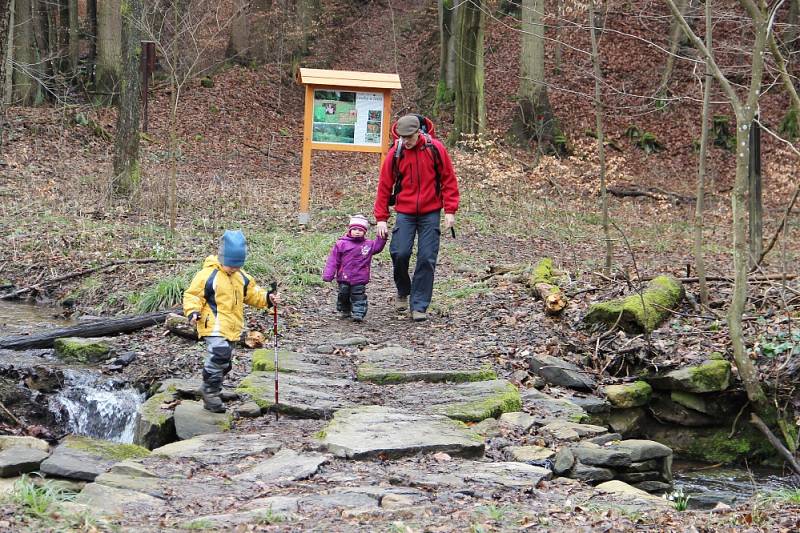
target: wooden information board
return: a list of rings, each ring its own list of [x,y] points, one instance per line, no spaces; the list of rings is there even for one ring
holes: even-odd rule
[[[390,145],[391,105],[391,90],[401,88],[398,74],[389,74],[300,68],[299,73],[299,82],[305,85],[304,127],[300,193],[299,224],[309,223],[309,214],[311,179],[311,158],[313,150],[350,151],[381,153],[380,164],[382,164]]]

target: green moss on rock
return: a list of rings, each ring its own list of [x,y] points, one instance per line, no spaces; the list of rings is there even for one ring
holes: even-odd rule
[[[553,271],[553,260],[547,257],[540,260],[534,267],[529,280],[529,285],[532,287],[539,283],[544,283],[553,285],[557,285]]]
[[[681,282],[670,276],[661,275],[653,279],[644,290],[642,294],[634,293],[624,298],[593,304],[584,319],[589,324],[601,323],[610,327],[617,323],[625,332],[636,333],[649,332],[654,330],[661,322],[669,316],[669,312],[679,304],[685,294]]]
[[[128,459],[132,459],[145,457],[149,455],[150,451],[143,447],[133,444],[124,444],[74,435],[70,435],[64,440],[63,445],[71,449],[82,451],[94,456],[100,457],[104,459],[120,461]]]
[[[728,361],[715,359],[707,362],[697,367],[690,367],[689,371],[694,388],[694,392],[719,391],[727,389],[730,380],[731,366]]]
[[[236,392],[249,396],[262,410],[267,409],[275,403],[267,399],[271,393],[271,389],[267,386],[266,381],[260,380],[267,372],[254,372],[243,379],[240,383],[239,387],[236,388]]]
[[[647,383],[643,381],[637,381],[632,383],[616,385],[612,385],[605,387],[605,393],[606,397],[611,404],[618,408],[626,408],[639,407],[647,404],[652,394],[652,387]]]
[[[56,355],[63,360],[84,363],[93,363],[103,361],[112,356],[112,351],[110,346],[106,342],[94,339],[76,338],[59,338],[54,341],[54,346]]]
[[[506,412],[516,412],[522,410],[522,402],[520,394],[518,390],[514,385],[507,383],[503,387],[498,389],[493,395],[483,400],[446,406],[440,411],[450,418],[464,422],[479,422],[488,418],[495,418]]]

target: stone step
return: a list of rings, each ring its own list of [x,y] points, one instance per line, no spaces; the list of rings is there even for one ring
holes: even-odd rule
[[[443,361],[437,366],[435,361],[430,361],[421,367],[418,361],[412,357],[413,351],[399,347],[386,347],[376,350],[368,350],[357,353],[356,357],[359,361],[357,369],[358,380],[380,384],[394,384],[418,381],[435,382],[448,382],[457,383],[498,379],[495,373],[490,366],[453,368],[449,361]]]
[[[277,407],[278,412],[304,418],[330,418],[337,409],[355,405],[348,397],[352,388],[356,386],[353,381],[310,374],[296,373],[286,373],[279,377],[279,403]],[[274,376],[272,372],[256,372],[252,373],[243,379],[236,391],[241,394],[248,396],[265,411],[274,407]]]
[[[404,384],[387,388],[384,394],[384,401],[386,405],[412,411],[444,415],[465,422],[479,422],[485,419],[498,417],[504,413],[520,411],[521,401],[518,389],[506,380],[492,380],[455,384]]]

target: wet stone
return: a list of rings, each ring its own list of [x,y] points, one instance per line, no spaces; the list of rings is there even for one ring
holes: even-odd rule
[[[237,480],[250,481],[257,481],[267,483],[305,479],[315,474],[320,466],[328,461],[330,457],[326,455],[315,453],[299,453],[291,449],[286,448],[279,451],[275,455],[242,473],[233,477]]]
[[[580,390],[593,390],[596,386],[596,382],[592,376],[575,365],[571,363],[558,358],[547,355],[538,354],[532,355],[528,358],[528,364],[531,371],[537,373],[549,383],[555,385]]]
[[[205,410],[201,402],[188,401],[184,401],[175,408],[174,416],[176,433],[179,439],[183,440],[192,438],[199,435],[222,432],[230,429],[230,415],[226,413],[215,413]]]
[[[174,458],[190,458],[208,464],[220,464],[232,462],[251,456],[274,452],[280,449],[281,445],[274,434],[269,433],[261,434],[239,434],[217,433],[197,436],[193,438],[165,445],[152,451],[153,455],[164,456]]]
[[[341,364],[341,358],[337,359],[317,353],[303,353],[285,350],[278,350],[278,368],[280,373],[296,373],[319,374],[332,376],[337,374],[341,377],[346,376],[346,371]],[[253,352],[252,359],[252,370],[274,373],[275,365],[275,357],[274,350],[258,349]]]
[[[333,420],[323,431],[323,443],[326,448],[337,456],[353,459],[360,459],[378,456],[398,457],[423,452],[437,452],[442,451],[452,455],[469,456],[483,455],[484,449],[484,442],[462,424],[439,415],[420,414],[381,406],[368,406],[358,408],[344,409],[337,412]]]
[[[279,385],[279,401],[277,409],[280,413],[305,418],[330,418],[337,409],[353,406],[353,402],[347,398],[351,395],[350,390],[355,384],[350,380],[300,373],[281,374]],[[249,397],[265,411],[274,405],[274,377],[272,372],[253,372],[242,380],[236,392]]]
[[[390,346],[376,350],[370,350],[359,352],[356,356],[360,362],[357,368],[358,380],[380,384],[392,384],[418,381],[435,382],[450,382],[457,383],[497,379],[496,373],[488,367],[473,367],[453,368],[451,363],[442,361],[438,368],[432,360],[429,364],[434,365],[428,368],[421,368],[419,362],[411,358],[413,352],[406,348]]]
[[[48,458],[49,453],[38,449],[24,446],[14,446],[3,449],[0,453],[0,477],[10,477],[38,470],[41,463]]]

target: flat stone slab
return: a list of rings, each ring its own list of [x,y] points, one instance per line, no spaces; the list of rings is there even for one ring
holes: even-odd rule
[[[277,452],[281,447],[274,434],[239,434],[217,433],[203,435],[182,441],[172,443],[153,450],[151,454],[175,458],[190,458],[209,464],[220,464],[236,461],[250,456]]]
[[[351,380],[299,373],[289,373],[280,375],[278,412],[304,418],[330,418],[336,410],[355,405],[348,397],[348,392],[355,384]],[[274,409],[274,376],[272,372],[253,372],[242,380],[236,391],[248,395],[264,410]]]
[[[542,354],[535,354],[530,356],[527,361],[530,369],[551,384],[579,390],[593,390],[596,386],[596,382],[591,373],[585,371],[570,362],[551,356]]]
[[[50,446],[46,441],[36,438],[28,436],[0,436],[0,451],[14,447],[26,447],[43,451],[44,452],[49,452]]]
[[[219,433],[230,429],[231,418],[228,413],[215,413],[205,410],[201,402],[189,401],[185,400],[175,408],[174,415],[175,429],[178,438],[184,440],[200,435],[212,433]]]
[[[357,376],[359,381],[371,382],[379,384],[394,384],[418,381],[435,382],[449,382],[458,383],[498,379],[496,373],[489,367],[455,368],[442,362],[440,367],[420,368],[417,361],[413,360],[411,350],[399,347],[387,347],[376,350],[369,350],[360,352],[355,355],[360,362],[357,368]]]
[[[110,471],[99,475],[95,479],[93,483],[115,488],[134,491],[146,494],[161,499],[166,498],[165,489],[167,485],[165,481],[155,477],[146,477],[110,472]]]
[[[705,362],[700,365],[688,366],[657,375],[645,378],[655,389],[668,390],[674,390],[695,393],[702,393],[723,391],[729,387],[731,372],[731,363],[725,360],[713,359]]]
[[[526,409],[531,415],[535,424],[540,425],[544,425],[559,421],[567,421],[577,423],[582,422],[588,415],[584,409],[569,399],[555,398],[534,389],[528,390],[522,395],[523,403]]]
[[[39,449],[23,446],[14,446],[0,450],[0,477],[10,477],[25,473],[32,472],[39,469],[40,464],[49,457],[49,453]]]
[[[330,456],[317,453],[300,453],[288,448],[279,451],[273,456],[241,474],[234,476],[235,480],[256,481],[268,483],[306,479],[315,474],[321,465],[329,461]]]
[[[53,476],[86,481],[93,481],[97,476],[106,471],[114,464],[127,459],[149,456],[149,451],[139,446],[128,444],[123,444],[80,436],[70,435],[61,444],[56,447],[51,456],[43,461],[40,466],[40,472]]]
[[[165,506],[165,501],[151,495],[133,490],[118,488],[107,485],[95,483],[89,483],[75,498],[76,503],[87,505],[94,511],[99,511],[105,514],[118,515],[124,513],[128,514],[139,513],[151,513],[160,512]]]
[[[278,368],[280,373],[300,373],[346,377],[347,370],[344,364],[347,359],[340,357],[329,356],[317,353],[304,353],[285,350],[279,350],[278,357]],[[252,359],[252,371],[274,372],[274,350],[258,349],[253,352]]]
[[[171,378],[163,381],[157,390],[157,393],[169,392],[175,394],[181,398],[189,398],[196,399],[202,396],[202,378],[179,379],[175,378]]]
[[[432,489],[447,488],[461,488],[478,484],[515,489],[526,489],[536,487],[540,481],[551,479],[552,473],[549,469],[517,462],[491,462],[464,461],[442,467],[438,473],[400,470],[404,467],[396,467],[393,472],[393,476],[404,477],[413,485]]]
[[[549,424],[539,429],[540,434],[559,440],[568,441],[576,441],[580,439],[594,437],[608,432],[607,428],[600,426],[585,424],[581,424],[569,422],[558,421]]]
[[[513,430],[519,430],[526,433],[535,423],[535,418],[529,414],[524,412],[510,412],[508,413],[503,413],[499,419],[499,423],[504,426]]]
[[[454,384],[403,384],[386,390],[385,404],[405,410],[444,415],[465,422],[479,422],[485,419],[498,417],[504,413],[521,411],[521,401],[519,392],[515,386],[506,380],[493,380]]]
[[[629,499],[636,499],[645,501],[656,508],[671,509],[673,508],[672,504],[663,498],[652,495],[645,491],[632,486],[622,481],[616,480],[599,483],[595,488],[596,490],[613,494],[624,496]]]
[[[512,461],[527,463],[531,464],[540,463],[553,459],[556,453],[554,450],[540,446],[531,445],[529,446],[513,446],[505,448],[505,452],[508,458]]]
[[[328,450],[338,457],[361,459],[378,456],[399,457],[422,452],[445,452],[451,455],[468,456],[478,456],[484,454],[484,442],[462,424],[440,415],[422,414],[379,406],[364,406],[366,407],[344,409],[337,412],[333,420],[323,431],[323,443]]]

